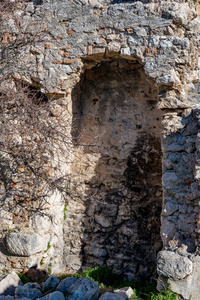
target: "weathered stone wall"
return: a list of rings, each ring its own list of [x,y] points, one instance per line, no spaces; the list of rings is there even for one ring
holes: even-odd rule
[[[17,55],[12,66],[13,76],[39,88],[49,96],[56,95],[52,101],[52,117],[59,121],[62,115],[66,115],[62,124],[67,131],[68,143],[63,143],[64,148],[68,144],[67,155],[62,151],[54,162],[55,170],[71,178],[64,187],[67,192],[65,196],[52,193],[46,213],[50,220],[48,230],[51,245],[49,257],[41,250],[36,261],[34,256],[28,258],[29,263],[22,262],[18,265],[19,257],[10,258],[6,252],[0,269],[9,268],[10,262],[18,269],[43,262],[47,268],[51,256],[54,273],[65,270],[74,272],[82,267],[107,264],[117,272],[123,272],[129,277],[149,276],[151,268],[155,266],[155,256],[160,247],[159,232],[159,217],[161,206],[161,145],[163,153],[163,199],[161,235],[164,249],[158,256],[158,274],[170,283],[173,289],[187,299],[197,300],[199,292],[198,284],[199,194],[199,130],[198,124],[199,80],[199,7],[195,1],[161,1],[157,3],[150,1],[138,1],[117,3],[90,1],[46,1],[40,6],[35,6],[31,3],[26,4],[26,9],[20,9],[16,15],[20,17],[20,26],[26,29],[27,33],[46,29],[42,40],[35,41],[32,45],[25,45]],[[18,35],[20,30],[12,20],[8,20],[2,27],[5,33],[4,43],[9,35]],[[15,227],[12,214],[2,206],[1,213],[10,220],[1,222],[5,230]],[[41,233],[31,225],[32,232]],[[46,226],[42,220],[41,225],[45,231]],[[7,196],[7,208],[11,204]],[[63,214],[64,206],[67,210]],[[58,168],[57,161],[61,162]]]

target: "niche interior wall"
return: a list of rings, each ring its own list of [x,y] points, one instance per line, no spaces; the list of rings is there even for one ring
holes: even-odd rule
[[[76,195],[75,201],[81,203],[85,210],[82,220],[78,218],[74,222],[74,229],[72,235],[70,226],[72,217],[68,216],[64,226],[65,243],[71,246],[66,254],[69,271],[74,267],[75,254],[80,261],[79,267],[94,267],[98,265],[106,265],[118,273],[125,273],[131,278],[132,274],[136,277],[148,277],[155,269],[157,252],[161,249],[160,226],[160,217],[162,205],[162,184],[161,179],[162,175],[161,132],[161,113],[156,106],[158,95],[157,89],[152,80],[147,79],[142,66],[137,60],[115,59],[107,58],[92,68],[85,71],[72,93],[73,111],[72,134],[74,145],[74,158],[71,171],[75,183],[72,189]],[[74,243],[79,245],[75,250]],[[72,263],[68,260],[72,257]],[[78,214],[75,209],[74,213]]]

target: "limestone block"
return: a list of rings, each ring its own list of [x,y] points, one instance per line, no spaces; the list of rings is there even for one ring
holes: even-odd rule
[[[159,275],[162,276],[176,280],[180,280],[191,274],[192,272],[193,265],[191,261],[186,257],[180,256],[180,255],[170,251],[164,250],[159,252],[158,256],[158,260],[157,269]]]
[[[63,292],[61,293],[66,293],[71,285],[77,280],[75,277],[69,277],[64,279],[58,284],[60,285],[58,285],[56,290],[59,291]]]
[[[182,280],[178,280],[168,279],[168,283],[170,284],[172,291],[176,293],[181,295],[184,299],[197,300],[199,300],[200,290],[200,284],[199,286],[200,278],[200,258],[199,256],[195,256],[193,260],[193,267],[194,265],[193,273]]]
[[[0,295],[14,295],[15,289],[17,287],[21,285],[22,285],[22,283],[20,279],[17,274],[13,271],[5,277],[0,281]]]
[[[51,276],[44,282],[44,284],[42,290],[44,292],[46,292],[50,290],[55,288],[58,284],[59,283],[59,279],[57,277]]]
[[[88,277],[84,277],[79,279],[73,284],[70,286],[69,291],[70,295],[68,296],[68,300],[97,300],[99,295],[99,288],[97,283],[93,281],[89,278]]]
[[[58,291],[54,291],[56,292],[50,293],[47,295],[36,300],[42,299],[40,300],[64,300],[65,298],[62,292]]]
[[[44,236],[42,237],[39,235],[35,233],[25,233],[21,232],[17,233],[13,232],[6,236],[6,248],[9,253],[19,256],[30,256],[46,249],[47,248],[47,244],[49,240],[49,235]]]

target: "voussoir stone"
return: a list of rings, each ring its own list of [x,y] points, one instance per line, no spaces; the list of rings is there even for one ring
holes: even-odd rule
[[[52,276],[48,278],[45,282],[42,289],[43,292],[46,292],[50,290],[55,288],[58,284],[59,283],[59,279],[56,277]]]
[[[157,270],[159,275],[162,276],[169,278],[173,278],[175,280],[180,280],[191,274],[193,269],[193,265],[191,261],[189,259],[171,251],[164,250],[159,252],[158,257]]]
[[[87,277],[83,277],[85,278],[79,278],[79,279],[75,281],[75,283],[71,285],[68,291],[69,291],[69,296],[65,299],[72,300],[97,300],[99,296],[99,288],[97,283],[93,281],[89,278]]]
[[[45,296],[38,299],[36,300],[64,300],[65,298],[62,292],[58,291],[54,291],[56,292],[50,293],[47,295],[45,295]]]
[[[56,290],[62,292],[62,293],[66,293],[71,285],[77,280],[75,277],[69,277],[64,279],[58,284],[60,285],[58,285]]]
[[[19,286],[21,287],[17,287],[15,291],[15,298],[19,298],[20,299],[25,298],[29,298],[34,300],[42,296],[42,292],[39,289],[27,287],[28,286]]]
[[[10,295],[10,296],[14,295],[16,287],[23,285],[18,275],[13,271],[5,277],[0,281],[0,295],[4,295],[5,296]]]
[[[7,251],[12,254],[19,256],[30,256],[38,252],[40,252],[46,249],[49,237],[48,235],[43,237],[42,238],[39,234],[33,233],[25,233],[21,232],[17,233],[13,232],[6,236],[6,243],[5,243]]]

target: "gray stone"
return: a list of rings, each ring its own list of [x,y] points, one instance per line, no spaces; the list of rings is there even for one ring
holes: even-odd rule
[[[172,215],[174,212],[178,210],[179,206],[176,204],[171,202],[167,202],[164,207],[163,211],[163,215],[166,216]]]
[[[56,292],[50,293],[47,295],[36,300],[42,299],[40,300],[64,300],[65,298],[62,292],[58,291],[54,291]]]
[[[5,277],[0,281],[0,295],[14,295],[16,287],[23,285],[18,275],[13,271]]]
[[[165,172],[162,178],[164,187],[167,189],[173,189],[174,186],[178,179],[178,178],[175,172]]]
[[[14,296],[7,295],[9,296],[0,296],[0,300],[13,300],[14,298]]]
[[[163,277],[171,278],[175,280],[179,280],[184,279],[184,278],[192,273],[193,264],[192,263],[187,257],[180,256],[180,255],[170,251],[164,250],[159,252],[158,256],[157,271],[160,276],[165,276]]]
[[[27,287],[21,286],[23,287],[17,287],[15,291],[15,298],[20,298],[18,299],[25,298],[29,298],[34,300],[42,296],[42,293],[39,289]]]
[[[200,276],[199,270],[200,266],[200,257],[198,256],[196,256],[193,261],[194,271],[193,269],[193,274],[181,280],[174,280],[171,278],[168,279],[168,285],[169,283],[172,290],[172,291],[180,295],[185,299],[195,300],[199,300],[200,290],[200,284],[199,286]]]
[[[131,297],[134,293],[133,289],[130,287],[124,287],[116,290],[114,290],[114,293],[120,293],[120,295],[122,295],[126,298],[124,299],[128,298],[132,298]]]
[[[38,252],[40,252],[46,249],[49,238],[49,236],[48,235],[43,237],[35,233],[25,233],[21,232],[17,233],[13,232],[6,236],[6,248],[9,253],[19,256],[30,256]]]
[[[124,298],[123,298],[119,295],[115,293],[111,293],[109,292],[104,294],[98,299],[101,300],[124,300]]]
[[[32,288],[41,289],[41,285],[40,287],[39,283],[35,282],[29,282],[31,283],[27,283],[23,285],[23,287],[30,288]]]
[[[46,292],[50,290],[55,288],[59,283],[59,279],[56,277],[52,276],[50,277],[45,281],[43,286],[42,289],[43,292]]]
[[[66,293],[71,285],[77,280],[75,277],[70,277],[66,278],[62,280],[61,281],[57,287],[56,290],[63,292],[61,293]]]
[[[97,283],[93,281],[89,278],[87,277],[83,277],[85,278],[81,278],[76,281],[70,287],[68,291],[70,293],[67,299],[70,300],[97,300],[99,295],[99,288]]]

